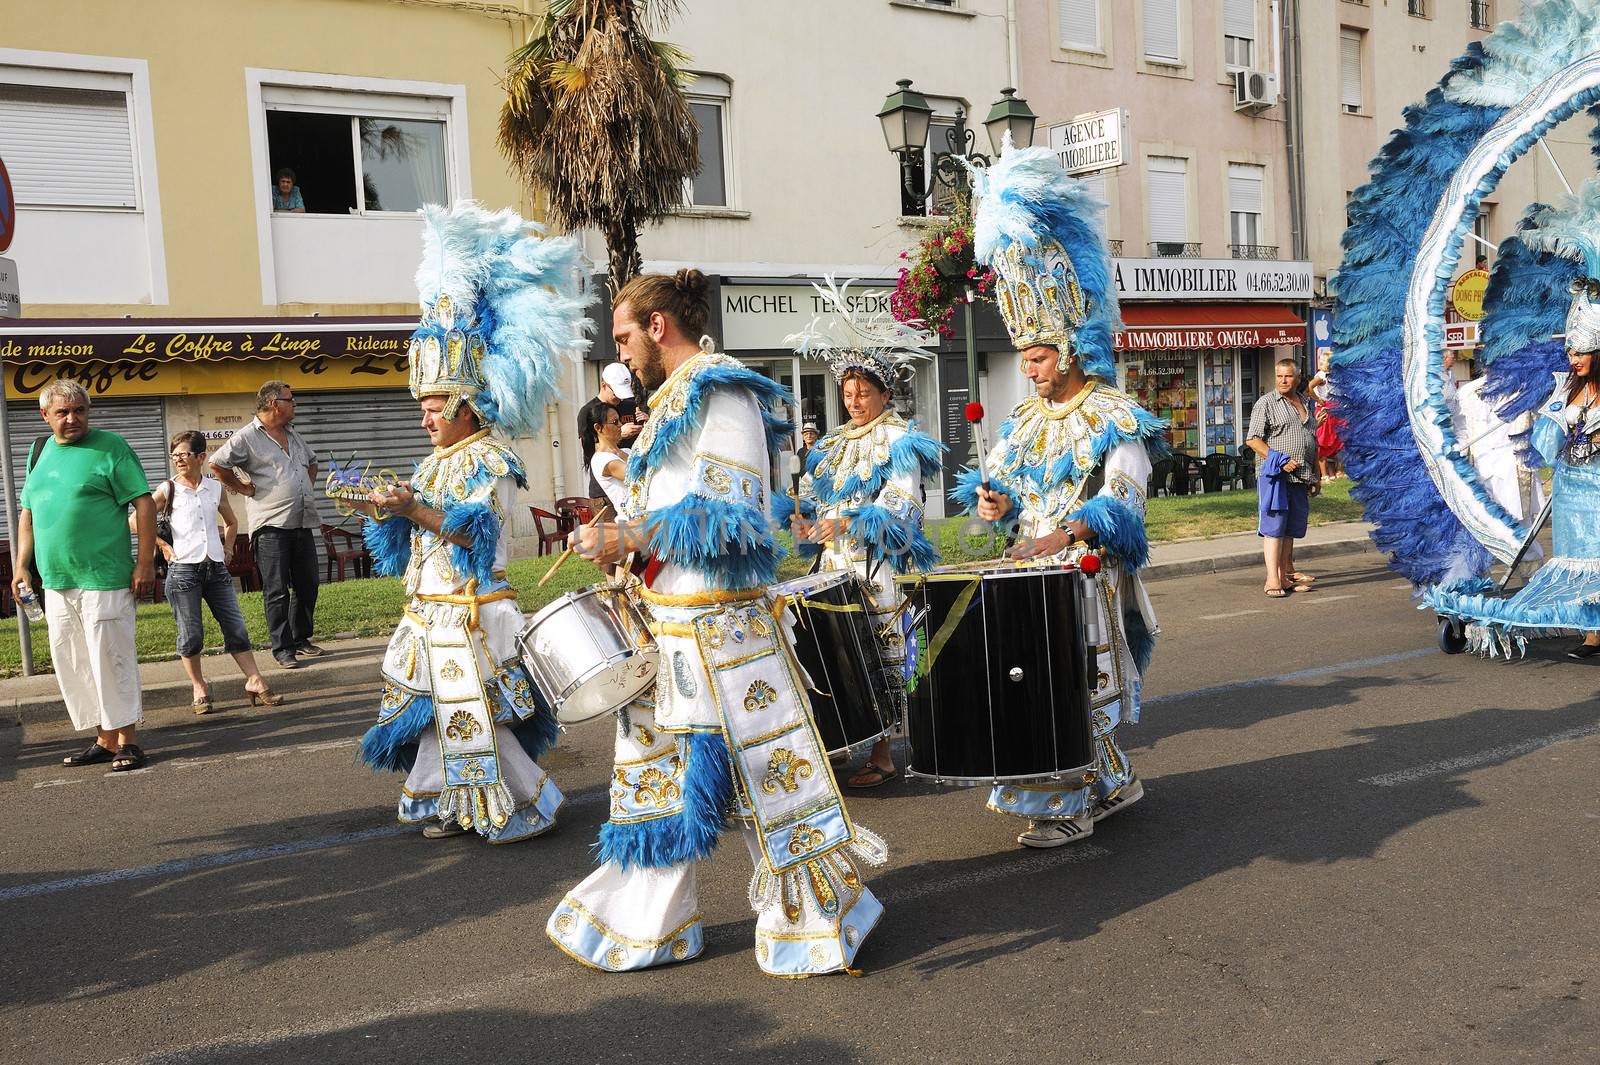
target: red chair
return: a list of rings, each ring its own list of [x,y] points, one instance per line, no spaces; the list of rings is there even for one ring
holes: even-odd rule
[[[260,591],[262,586],[262,578],[253,551],[250,534],[241,532],[236,535],[233,554],[227,565],[228,573],[239,580],[242,591]]]
[[[345,567],[347,562],[351,564],[357,577],[370,577],[372,560],[360,534],[322,522],[321,529],[326,553],[327,583],[346,580]],[[337,567],[337,579],[333,576]]]
[[[542,556],[563,549],[571,526],[558,514],[530,505],[530,510],[535,521],[539,544],[538,554]],[[550,528],[546,529],[546,522],[551,523]]]

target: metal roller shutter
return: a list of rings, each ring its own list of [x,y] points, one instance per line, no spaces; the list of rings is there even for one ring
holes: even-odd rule
[[[319,392],[297,390],[295,428],[315,453],[324,476],[331,457],[344,464],[354,455],[360,463],[370,462],[373,470],[390,469],[402,480],[408,480],[416,463],[433,451],[426,432],[421,428],[419,407],[407,390],[374,390]],[[321,496],[319,486],[319,507],[324,521],[337,525],[342,521],[330,500]]]
[[[102,398],[91,401],[90,427],[111,431],[126,438],[141,462],[152,488],[169,475],[168,448],[163,402],[160,398],[136,398],[118,399]],[[14,401],[7,403],[7,424],[15,483],[20,497],[27,465],[28,452],[34,440],[49,433],[49,427],[40,417],[37,401]],[[5,522],[4,510],[0,507],[0,530],[8,541],[11,534]]]

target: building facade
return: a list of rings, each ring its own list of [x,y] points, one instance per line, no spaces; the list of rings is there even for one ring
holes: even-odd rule
[[[167,475],[166,439],[180,429],[199,428],[218,440],[251,420],[255,390],[265,379],[286,379],[301,398],[296,425],[323,459],[356,457],[403,473],[430,448],[408,391],[403,349],[418,314],[413,276],[422,240],[418,206],[470,197],[532,215],[535,205],[510,175],[494,144],[504,58],[528,33],[533,3],[311,0],[114,3],[87,1],[35,7],[10,25],[0,55],[0,150],[19,202],[11,256],[17,263],[24,317],[0,327],[13,462],[19,473],[30,441],[42,432],[35,396],[48,380],[64,374],[84,380],[94,397],[96,423],[128,435],[153,481]],[[563,495],[565,469],[550,439],[517,441],[537,500]],[[512,523],[517,537],[533,536],[532,517],[524,511]],[[275,199],[276,178],[287,171],[289,195]]]

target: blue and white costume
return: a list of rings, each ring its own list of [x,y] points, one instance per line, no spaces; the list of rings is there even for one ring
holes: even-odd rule
[[[379,722],[362,739],[362,759],[375,769],[408,771],[399,806],[400,821],[455,823],[500,844],[528,838],[551,828],[563,795],[535,761],[556,739],[556,720],[521,662],[516,639],[524,623],[506,573],[509,515],[525,479],[519,458],[495,431],[517,436],[534,430],[566,352],[582,347],[582,300],[577,295],[578,246],[570,240],[540,240],[510,211],[491,215],[469,204],[425,208],[425,248],[418,279],[424,315],[409,348],[412,395],[450,397],[443,416],[452,418],[462,402],[470,405],[484,429],[420,462],[409,482],[420,504],[443,513],[443,532],[471,539],[465,548],[399,516],[367,520],[364,533],[379,574],[402,576],[410,601],[384,658]]]
[[[623,519],[646,538],[659,567],[643,597],[660,651],[660,673],[652,696],[620,714],[608,822],[600,832],[598,869],[568,893],[547,922],[548,935],[558,947],[584,964],[607,971],[631,971],[695,957],[704,948],[694,863],[709,856],[728,820],[738,821],[756,869],[749,898],[758,915],[755,950],[759,968],[773,976],[807,976],[846,969],[881,915],[881,905],[862,881],[855,858],[879,865],[885,858],[882,842],[850,821],[821,747],[792,652],[767,595],[781,554],[770,515],[768,471],[786,425],[771,412],[788,395],[781,387],[727,356],[713,352],[707,337],[700,354],[677,368],[650,398],[651,414],[632,451]]]
[[[1114,734],[1119,725],[1138,721],[1142,681],[1159,629],[1138,571],[1149,558],[1144,516],[1152,456],[1166,453],[1165,425],[1107,382],[1115,379],[1111,336],[1120,323],[1100,221],[1104,207],[1064,172],[1054,154],[1043,148],[1013,149],[1008,146],[998,162],[983,174],[976,224],[976,254],[996,268],[998,303],[1015,347],[1055,346],[1061,373],[1076,359],[1090,381],[1063,404],[1035,396],[1021,402],[1003,424],[984,464],[989,489],[1011,500],[1002,531],[1024,539],[1046,536],[1072,521],[1082,521],[1094,534],[1093,542],[1070,545],[1057,557],[1074,562],[1092,551],[1101,557],[1101,569],[1092,577],[1098,609],[1089,626],[1099,665],[1090,699],[1096,758],[1093,784],[1072,790],[1056,784],[995,786],[988,808],[1038,823],[1097,820],[1132,799],[1137,779]],[[983,474],[968,468],[959,473],[953,499],[972,513]]]

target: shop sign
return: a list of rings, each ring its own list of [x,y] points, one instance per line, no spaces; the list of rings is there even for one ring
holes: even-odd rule
[[[1444,348],[1454,350],[1475,348],[1479,343],[1479,324],[1475,321],[1445,323],[1444,328]]]
[[[1484,301],[1489,282],[1489,271],[1482,269],[1473,269],[1463,274],[1452,286],[1451,303],[1456,312],[1465,320],[1476,323],[1485,317]]]
[[[1117,258],[1113,260],[1114,277],[1119,299],[1126,301],[1214,301],[1238,302],[1257,300],[1277,302],[1311,301],[1313,293],[1312,264],[1308,261],[1155,258]]]
[[[0,319],[13,318],[21,318],[20,288],[16,263],[12,259],[0,257]]]
[[[1119,352],[1151,352],[1169,350],[1248,348],[1304,344],[1306,331],[1303,326],[1258,326],[1239,327],[1184,327],[1125,330],[1115,334],[1114,349]]]
[[[1091,173],[1123,165],[1123,110],[1116,108],[1099,112],[1080,115],[1068,122],[1048,127],[1049,148],[1058,155],[1063,167],[1070,176]]]
[[[724,281],[720,288],[723,350],[731,351],[791,348],[786,338],[807,329],[815,319],[829,314],[829,305],[811,285],[734,285]],[[895,286],[890,280],[851,284],[846,299],[853,314],[889,315],[889,296]]]
[[[61,377],[79,380],[94,397],[252,394],[267,379],[282,379],[297,389],[328,390],[408,387],[410,366],[405,355],[354,357],[315,356],[273,363],[255,360],[199,363],[185,363],[150,358],[98,360],[70,363],[13,362],[8,356],[4,365],[5,392],[7,399],[26,399],[37,395],[49,382]]]

